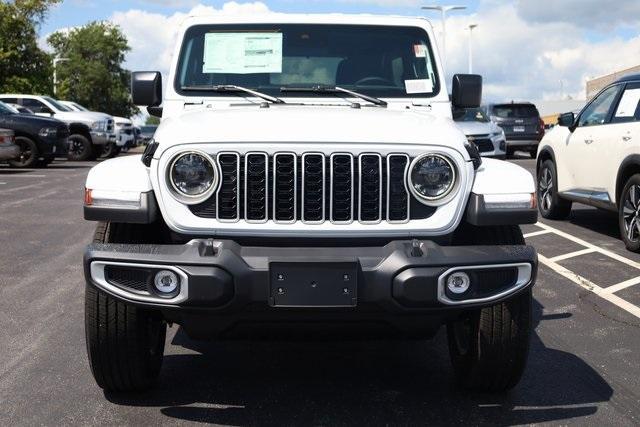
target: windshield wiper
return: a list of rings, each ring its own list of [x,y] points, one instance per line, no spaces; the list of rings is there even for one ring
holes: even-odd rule
[[[285,101],[279,98],[275,97],[247,88],[241,86],[233,85],[199,85],[195,86],[182,86],[182,91],[202,91],[225,92],[229,92],[234,93],[243,92],[254,96],[270,102],[276,104],[285,104]]]
[[[282,87],[280,92],[302,92],[325,93],[341,93],[349,95],[352,97],[359,98],[378,106],[382,107],[386,107],[388,103],[380,99],[357,92],[353,91],[337,86],[314,85],[316,86],[300,87]]]

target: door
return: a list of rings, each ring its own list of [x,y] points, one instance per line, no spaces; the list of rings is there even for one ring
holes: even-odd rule
[[[624,159],[631,155],[640,153],[640,82],[633,82],[626,85],[612,116],[610,128],[611,128],[609,145],[602,157],[604,175],[602,179],[604,183],[605,189],[613,202],[617,202],[615,198],[618,171]]]
[[[601,92],[582,112],[578,118],[575,130],[567,139],[565,153],[566,160],[565,164],[571,168],[570,175],[573,182],[572,188],[568,189],[577,196],[591,197],[592,192],[602,188],[602,184],[598,185],[597,175],[601,175],[602,161],[602,152],[610,142],[610,121],[613,108],[617,103],[623,84],[619,84],[610,87]]]

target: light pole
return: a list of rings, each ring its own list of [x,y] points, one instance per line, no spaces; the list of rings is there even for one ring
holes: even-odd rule
[[[464,10],[468,7],[464,6],[451,6],[433,5],[428,6],[423,6],[422,9],[425,10],[436,10],[441,12],[442,26],[442,52],[443,62],[446,66],[446,22],[447,14],[452,11],[457,10]]]
[[[469,30],[469,57],[468,61],[469,65],[469,71],[468,69],[469,74],[473,74],[473,30],[479,26],[476,24],[471,24],[468,26]]]
[[[54,98],[57,94],[57,64],[60,62],[65,62],[71,60],[68,58],[57,57],[53,59],[53,90]]]

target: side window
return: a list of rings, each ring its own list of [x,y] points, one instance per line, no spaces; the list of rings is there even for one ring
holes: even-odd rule
[[[0,101],[1,101],[7,104],[16,104],[18,103],[16,98],[2,98]]]
[[[607,121],[609,114],[620,90],[620,84],[607,89],[598,96],[583,112],[580,116],[578,123],[578,127],[601,125]]]
[[[51,110],[43,103],[37,100],[28,98],[24,98],[23,100],[22,98],[22,105],[28,108],[34,112],[35,113],[51,113]]]
[[[628,84],[624,92],[621,97],[612,119],[612,123],[620,123],[640,121],[640,83],[631,83],[633,84]]]

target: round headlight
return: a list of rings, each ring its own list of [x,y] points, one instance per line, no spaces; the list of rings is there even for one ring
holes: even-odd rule
[[[169,176],[169,181],[175,192],[185,203],[198,203],[205,200],[215,189],[218,183],[218,175],[217,170],[213,162],[207,154],[196,152],[189,152],[178,155],[170,165]]]
[[[409,187],[412,192],[418,199],[427,204],[431,202],[439,202],[448,196],[454,189],[456,185],[456,169],[452,161],[443,155],[435,154],[426,154],[415,159],[410,169],[409,182]]]

